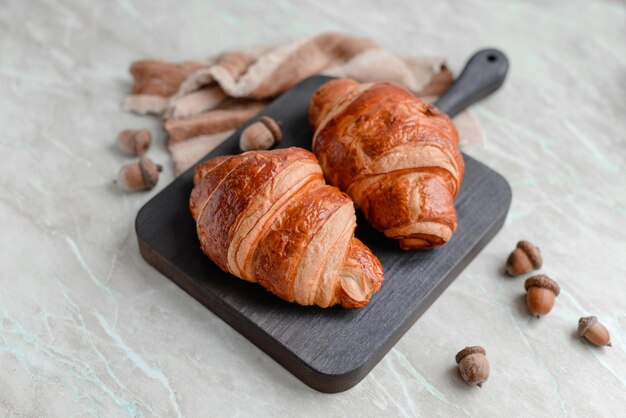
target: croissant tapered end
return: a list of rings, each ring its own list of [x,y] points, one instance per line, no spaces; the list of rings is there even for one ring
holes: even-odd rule
[[[309,103],[308,115],[310,125],[314,127],[319,126],[324,118],[329,114],[331,110],[339,100],[360,84],[352,80],[346,79],[336,79],[326,83],[315,92]]]
[[[362,308],[368,304],[373,294],[377,292],[380,288],[384,277],[383,270],[379,260],[372,253],[362,242],[355,238],[350,241],[350,245],[345,263],[339,274],[340,285],[338,289],[339,293],[339,304],[346,308]]]
[[[221,156],[215,157],[207,161],[202,162],[197,165],[194,172],[194,177],[193,179],[194,185],[198,184],[203,177],[204,177],[211,171],[215,168],[220,165],[227,160],[232,157],[228,155]]]
[[[445,231],[442,235],[422,233],[417,234],[413,234],[410,238],[399,239],[399,244],[401,249],[406,250],[411,250],[428,249],[443,245],[447,243],[450,237],[451,232]]]

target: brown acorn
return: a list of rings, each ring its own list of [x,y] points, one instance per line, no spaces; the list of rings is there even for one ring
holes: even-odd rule
[[[534,270],[541,268],[542,264],[542,257],[539,248],[528,241],[522,240],[517,243],[517,247],[508,257],[506,265],[506,273],[511,276],[517,276],[522,275]]]
[[[153,188],[157,183],[159,175],[162,169],[162,166],[154,163],[153,161],[146,157],[142,157],[137,161],[123,166],[118,173],[115,183],[119,185],[119,187],[126,191],[134,191],[145,190]]]
[[[151,137],[151,133],[146,129],[135,130],[131,129],[127,129],[120,133],[117,139],[117,144],[120,150],[127,154],[131,155],[140,156],[144,154],[150,146],[152,138]]]
[[[490,371],[490,367],[486,357],[486,352],[484,348],[480,346],[469,346],[458,352],[455,358],[457,364],[458,364],[460,373],[465,382],[470,385],[475,385],[481,388],[484,383],[488,379]]]
[[[282,140],[282,133],[279,125],[275,120],[267,116],[261,116],[258,121],[250,125],[241,133],[240,140],[240,148],[242,151],[259,150],[266,150],[271,148]]]
[[[531,277],[526,280],[524,285],[527,292],[527,303],[529,311],[538,318],[550,312],[554,304],[556,296],[560,293],[560,288],[557,282],[549,278],[548,276],[540,274]]]
[[[590,342],[597,346],[612,346],[610,339],[610,335],[606,327],[597,320],[597,317],[593,316],[583,317],[579,318],[578,331],[578,335],[585,338]]]

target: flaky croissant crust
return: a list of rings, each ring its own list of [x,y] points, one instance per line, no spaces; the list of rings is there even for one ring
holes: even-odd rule
[[[458,143],[458,133],[450,118],[432,105],[422,101],[401,86],[388,83],[360,84],[351,80],[341,79],[327,82],[314,94],[309,105],[309,120],[314,129],[313,151],[318,158],[327,181],[349,194],[370,224],[387,235],[400,241],[400,246],[405,249],[427,248],[446,243],[457,226],[454,199],[458,192],[464,173],[464,166]]]
[[[197,233],[203,252],[225,271],[248,281],[258,283],[274,294],[288,301],[306,305],[331,306],[337,304],[350,308],[365,306],[380,287],[383,277],[382,266],[370,250],[353,236],[356,225],[354,207],[349,197],[334,187],[325,184],[320,167],[314,155],[298,147],[269,151],[252,151],[240,155],[216,157],[197,166],[190,201],[190,209],[197,225]]]

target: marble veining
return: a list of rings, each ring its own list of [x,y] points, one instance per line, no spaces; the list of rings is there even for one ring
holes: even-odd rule
[[[0,9],[0,220],[0,416],[188,417],[197,416],[623,416],[626,403],[626,231],[626,188],[624,184],[626,161],[626,6],[619,0],[527,1],[403,1],[386,3],[350,0],[344,2],[230,1],[181,2],[121,0],[116,2],[7,0]],[[445,55],[456,73],[472,52],[491,45],[508,53],[511,73],[502,91],[472,109],[485,135],[485,143],[464,150],[504,175],[514,190],[513,206],[502,231],[360,384],[343,394],[325,395],[310,389],[147,264],[138,253],[133,222],[138,209],[174,177],[164,142],[165,136],[156,119],[123,113],[120,106],[131,85],[127,69],[132,60],[149,57],[172,60],[207,57],[227,48],[277,42],[332,29],[370,37],[385,47],[406,55]],[[534,240],[544,253],[544,268],[563,288],[552,313],[538,321],[527,314],[522,280],[503,276],[503,262],[518,239]],[[113,147],[117,132],[130,127],[148,127],[156,138],[148,156],[166,166],[158,186],[148,193],[124,194],[111,183],[119,167],[130,160]],[[482,390],[468,387],[460,379],[453,357],[460,348],[475,343],[485,346],[493,374]],[[581,341],[575,332],[579,316],[596,314],[611,332],[614,348],[598,349]]]

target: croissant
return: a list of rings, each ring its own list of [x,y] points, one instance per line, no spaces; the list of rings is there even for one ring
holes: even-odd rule
[[[341,79],[328,82],[318,89],[309,103],[309,121],[314,130],[313,151],[318,158],[328,183],[348,193],[371,225],[389,237],[399,240],[400,247],[407,250],[427,248],[447,243],[457,226],[457,220],[454,202],[464,175],[464,165],[458,144],[458,133],[450,118],[435,107],[422,101],[402,87],[388,83],[360,84],[352,80]]]
[[[252,151],[238,155],[216,157],[198,165],[194,175],[194,185],[190,198],[190,210],[196,222],[198,236],[203,252],[223,270],[245,280],[259,284],[280,298],[303,305],[315,305],[327,307],[337,304],[347,308],[364,307],[380,287],[383,279],[383,271],[380,262],[366,246],[353,236],[356,225],[355,209],[350,197],[325,183],[320,166],[312,153],[300,148],[288,148],[269,151]]]

